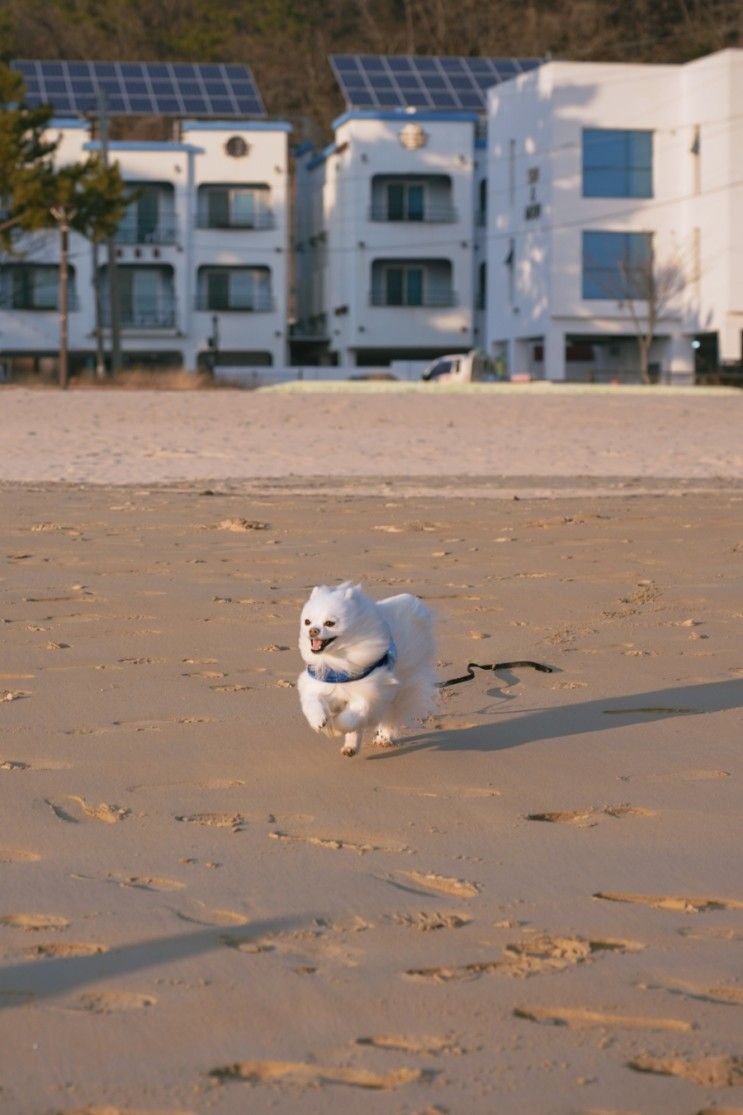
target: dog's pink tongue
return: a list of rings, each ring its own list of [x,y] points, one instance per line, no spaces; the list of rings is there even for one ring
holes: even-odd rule
[[[322,647],[322,640],[318,639],[311,639],[311,647],[313,651],[320,651]]]

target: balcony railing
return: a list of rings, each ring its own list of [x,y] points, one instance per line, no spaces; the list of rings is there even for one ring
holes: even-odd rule
[[[174,328],[176,323],[176,309],[174,300],[162,299],[154,302],[135,302],[133,306],[122,307],[120,315],[120,324],[122,329],[141,329],[146,330]],[[110,308],[106,299],[103,306],[103,323],[104,327],[110,327]]]
[[[368,213],[368,219],[373,222],[388,222],[412,224],[441,223],[449,223],[456,222],[458,217],[456,208],[449,202],[426,202],[421,213],[416,215],[395,213],[391,214],[388,204],[383,201],[371,203]]]
[[[266,208],[261,208],[256,211],[250,220],[238,221],[229,221],[217,223],[210,221],[207,213],[199,213],[197,219],[197,227],[204,230],[219,231],[235,231],[233,232],[260,230],[270,230],[276,228],[276,219],[273,210]]]
[[[114,236],[115,242],[120,244],[139,245],[165,245],[177,243],[177,229],[175,217],[163,217],[154,228],[145,231],[134,225],[120,225]]]
[[[268,291],[256,291],[252,296],[239,304],[233,304],[221,302],[217,304],[216,300],[210,300],[206,292],[197,295],[196,310],[208,311],[216,313],[253,312],[272,312],[275,308],[275,302],[273,294]]]
[[[452,290],[428,291],[424,292],[420,301],[416,302],[390,302],[385,289],[372,289],[369,297],[370,305],[376,307],[383,307],[397,309],[438,308],[452,307],[458,305],[457,293]]]

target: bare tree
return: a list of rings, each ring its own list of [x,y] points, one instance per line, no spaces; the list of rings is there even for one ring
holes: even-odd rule
[[[618,264],[622,282],[622,297],[619,304],[627,309],[637,341],[639,358],[639,370],[643,383],[650,383],[649,360],[651,348],[659,323],[673,311],[677,300],[684,290],[689,280],[689,272],[680,257],[674,257],[662,262],[657,261],[652,236],[646,258],[632,263],[626,258],[621,259]]]

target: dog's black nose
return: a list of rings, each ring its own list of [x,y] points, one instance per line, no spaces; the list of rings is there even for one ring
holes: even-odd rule
[[[308,633],[310,637],[314,638],[318,637],[320,633],[320,629],[317,627],[311,627]]]

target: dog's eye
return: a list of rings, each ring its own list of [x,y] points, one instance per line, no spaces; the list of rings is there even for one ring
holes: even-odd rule
[[[307,617],[304,621],[304,625],[307,626],[308,626],[311,624],[311,620],[308,618]]]
[[[328,621],[325,621],[325,627],[332,628],[335,626],[335,621],[330,620],[326,620]]]

